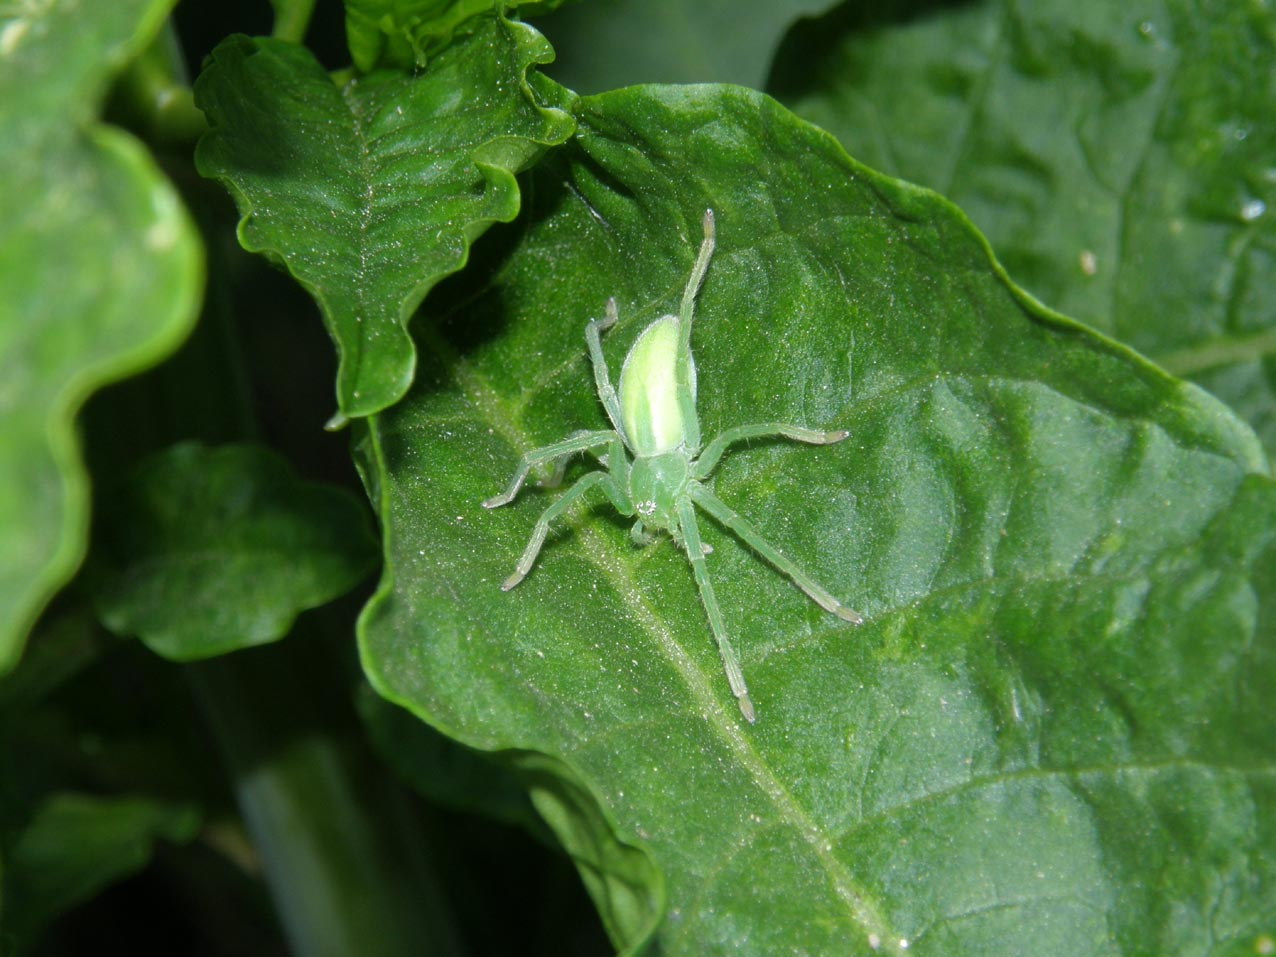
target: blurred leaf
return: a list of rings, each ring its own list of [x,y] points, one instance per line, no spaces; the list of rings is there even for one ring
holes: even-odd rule
[[[94,623],[92,631],[78,609],[74,614],[47,615],[33,636],[32,647],[17,669],[0,684],[0,831],[12,835],[50,795],[63,791],[148,797],[211,808],[226,805],[226,788],[218,762],[209,760],[210,740],[191,702],[188,685],[175,679],[173,667],[135,643],[119,641]],[[71,657],[71,667],[58,674],[51,660],[61,653]]]
[[[544,13],[560,6],[565,0],[422,0],[345,0],[346,28],[349,47],[355,66],[365,72],[381,67],[405,69],[425,66],[433,55],[449,44],[460,27],[470,19],[498,8],[523,13]]]
[[[345,593],[366,575],[375,562],[375,544],[362,507],[342,489],[299,480],[288,464],[272,452],[249,445],[214,448],[182,443],[152,457],[139,467],[128,484],[115,494],[112,510],[104,516],[100,552],[95,549],[91,585],[102,622],[117,634],[139,636],[153,652],[181,662],[199,659],[284,638],[298,613],[325,603]]]
[[[19,667],[0,679],[0,719],[32,707],[95,661],[101,653],[109,634],[102,630],[88,608],[81,605],[57,614],[47,614],[33,634],[30,646]]]
[[[99,797],[64,792],[50,797],[19,836],[6,863],[4,878],[5,890],[1,932],[12,943],[29,945],[54,918],[93,897],[110,885],[145,868],[155,845],[160,839],[181,844],[191,840],[199,830],[200,818],[196,810],[189,806],[134,797]]]
[[[559,108],[567,102],[566,90],[551,93],[562,101],[544,106],[528,85],[528,69],[553,55],[543,38],[528,26],[487,15],[470,20],[471,33],[457,39],[418,76],[382,72],[337,85],[306,49],[276,40],[230,37],[217,48],[195,86],[197,104],[207,112],[212,129],[200,142],[196,159],[202,174],[220,179],[235,196],[242,218],[239,231],[243,247],[278,259],[317,300],[341,357],[337,386],[340,416],[368,415],[397,401],[411,383],[416,359],[405,325],[429,289],[441,278],[465,265],[471,244],[492,222],[512,220],[521,203],[515,174],[572,133],[572,119]]]
[[[611,848],[642,848],[668,885],[656,947],[663,955],[903,954],[1055,955],[1244,952],[1270,930],[1276,887],[1276,593],[1265,570],[1276,560],[1276,491],[1254,434],[1219,403],[1112,342],[1042,308],[1010,283],[964,215],[937,195],[875,174],[767,98],[737,88],[634,88],[581,101],[578,138],[533,171],[526,220],[428,307],[435,323],[418,325],[431,361],[404,402],[367,422],[358,454],[386,536],[385,576],[360,625],[364,666],[378,690],[472,747],[542,753],[565,789],[586,797],[550,821],[570,840],[592,818],[611,822]],[[622,318],[604,343],[613,373],[635,334],[678,302],[708,206],[717,213],[719,247],[699,300],[695,336],[701,421],[708,438],[729,426],[772,419],[853,432],[829,449],[761,442],[735,451],[717,469],[716,492],[867,621],[858,629],[824,612],[712,522],[703,522],[711,571],[758,710],[756,726],[744,724],[731,697],[685,557],[667,541],[640,550],[609,507],[569,512],[526,581],[508,595],[500,590],[541,511],[561,493],[527,488],[511,507],[485,513],[479,502],[505,485],[521,453],[581,428],[604,428],[581,333],[614,294]],[[598,853],[586,869],[603,911],[641,915],[629,902],[665,900],[656,876]],[[618,946],[638,945],[645,928],[635,919],[609,922]]]
[[[658,82],[676,83],[729,82],[758,87],[764,84],[774,51],[785,30],[799,17],[820,13],[834,5],[836,0],[591,0],[558,12],[544,26],[559,56],[550,74],[565,86],[582,93],[594,93],[635,83]]]
[[[391,705],[364,684],[356,700],[357,708],[371,742],[382,759],[431,802],[451,809],[485,816],[502,823],[520,826],[552,846],[553,842],[530,803],[525,785],[510,767],[483,753],[474,751],[456,743],[402,709]]]
[[[16,665],[26,634],[51,595],[67,581],[84,556],[87,526],[87,481],[73,424],[86,398],[100,386],[156,363],[176,347],[194,321],[203,274],[199,242],[176,194],[144,148],[122,131],[96,123],[94,116],[109,78],[156,34],[171,4],[162,0],[124,0],[86,5],[63,0],[10,6],[0,16],[0,166],[6,173],[0,200],[0,438],[0,521],[6,543],[0,554],[0,674]]]
[[[1276,94],[1276,8],[1266,4],[1144,0],[1119,4],[1054,0],[1026,5],[998,1],[946,6],[916,0],[885,5],[844,5],[835,14],[795,29],[778,55],[771,89],[799,113],[834,132],[853,155],[871,166],[934,188],[960,205],[986,234],[1011,275],[1044,301],[1128,342],[1178,374],[1191,376],[1242,411],[1276,453],[1276,220],[1276,125],[1271,120]]]

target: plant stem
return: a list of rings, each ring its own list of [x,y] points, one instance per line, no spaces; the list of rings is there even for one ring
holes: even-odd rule
[[[128,67],[116,82],[110,102],[109,117],[136,131],[153,144],[191,146],[207,128],[207,122],[202,112],[195,107],[186,66],[170,19],[155,39]]]
[[[316,694],[303,677],[308,663],[296,660],[308,636],[294,633],[287,645],[256,649],[188,666],[187,674],[218,741],[246,825],[256,846],[289,944],[298,957],[358,954],[373,957],[462,954],[457,935],[444,906],[439,882],[424,858],[420,831],[408,798],[362,750],[353,734],[333,733],[331,693]]]
[[[301,44],[307,31],[316,0],[271,0],[275,11],[275,18],[271,36]]]

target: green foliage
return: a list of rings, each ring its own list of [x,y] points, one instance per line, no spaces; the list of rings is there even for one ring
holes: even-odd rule
[[[1276,261],[1276,127],[1269,121],[1276,96],[1276,38],[1271,11],[1259,4],[1221,3],[1203,17],[1198,5],[1181,2],[1076,3],[1048,1],[1025,6],[993,1],[941,13],[918,1],[881,7],[852,4],[794,31],[777,54],[773,91],[802,114],[835,133],[856,157],[881,170],[935,188],[962,206],[989,239],[1012,275],[1045,302],[1133,345],[1180,375],[1189,375],[1235,405],[1257,426],[1271,452],[1276,446],[1276,286],[1270,280]]]
[[[676,0],[595,0],[570,7],[547,23],[561,62],[550,71],[554,78],[581,93],[594,93],[617,87],[646,82],[728,82],[761,87],[774,51],[789,26],[799,17],[815,15],[836,5],[835,0],[702,0],[692,3]]]
[[[123,0],[85,10],[66,2],[22,5],[0,20],[0,166],[6,171],[0,200],[0,440],[0,522],[6,544],[0,552],[0,675],[15,666],[33,621],[53,593],[68,580],[83,557],[87,536],[88,490],[73,419],[89,394],[102,385],[159,361],[176,347],[193,322],[202,273],[200,242],[175,193],[144,146],[122,131],[94,121],[108,79],[156,33],[171,3],[164,0]]]
[[[407,69],[425,67],[433,55],[446,48],[458,31],[474,17],[499,9],[524,13],[543,13],[558,7],[565,0],[350,0],[346,4],[346,32],[351,55],[356,67],[366,73],[380,66]]]
[[[636,88],[583,101],[575,143],[537,168],[530,191],[538,198],[517,244],[483,270],[496,278],[432,306],[500,334],[461,356],[427,334],[421,350],[439,357],[402,404],[370,423],[360,456],[380,506],[388,549],[384,584],[364,616],[363,657],[377,688],[473,746],[547,753],[601,802],[619,841],[648,848],[679,919],[655,930],[661,953],[833,953],[841,946],[946,953],[1010,953],[1025,934],[1037,953],[1104,953],[1109,925],[1122,949],[1153,938],[1158,952],[1179,953],[1209,928],[1213,894],[1173,858],[1182,839],[1215,856],[1218,879],[1241,883],[1265,839],[1236,831],[1269,776],[1271,642],[1257,641],[1255,561],[1272,550],[1276,495],[1254,437],[1226,408],[1111,342],[1037,306],[1009,284],[963,216],[943,199],[857,167],[831,139],[754,93],[712,88]],[[585,355],[582,322],[616,294],[621,318],[611,356],[656,316],[676,309],[704,205],[716,210],[719,246],[699,300],[695,345],[705,435],[755,419],[852,428],[850,440],[823,450],[773,444],[732,453],[717,475],[716,490],[868,619],[858,630],[822,612],[725,534],[711,535],[711,564],[759,714],[756,727],[743,726],[724,681],[685,559],[669,545],[635,549],[622,524],[579,512],[515,593],[497,590],[550,494],[527,493],[507,511],[483,514],[480,499],[500,487],[519,453],[577,428],[604,427]],[[1108,867],[1136,846],[1184,886],[1175,903],[1198,916],[1176,927],[1160,900],[1142,896],[1141,870]],[[1275,873],[1264,873],[1228,910],[1238,940],[1261,932]],[[1219,795],[1188,832],[1159,817],[1185,788]]]
[[[4,880],[11,891],[6,900],[6,912],[11,916],[5,931],[18,940],[32,941],[53,916],[89,899],[119,879],[144,867],[158,838],[185,843],[193,838],[199,825],[198,815],[189,807],[136,798],[104,798],[68,793],[51,796],[41,807],[12,850]]]
[[[385,72],[335,85],[307,49],[281,41],[233,36],[218,47],[196,86],[196,104],[208,114],[213,130],[200,143],[197,159],[201,173],[224,180],[234,193],[242,215],[239,237],[246,248],[276,257],[317,298],[342,360],[336,383],[340,417],[368,415],[395,402],[411,383],[416,359],[405,329],[409,317],[437,280],[465,264],[470,243],[493,222],[513,219],[520,205],[515,174],[572,132],[572,121],[557,105],[542,106],[525,81],[527,69],[551,56],[547,43],[529,28],[488,15],[417,76]]]
[[[269,451],[246,445],[213,449],[179,443],[141,464],[127,484],[113,492],[113,509],[103,517],[91,586],[102,623],[120,635],[140,637],[154,652],[175,661],[198,660],[285,637],[299,611],[321,605],[345,593],[372,569],[376,547],[360,505],[340,489],[298,481],[288,464]]]
[[[210,953],[817,955],[1014,955],[1263,954],[1276,946],[1276,509],[1272,291],[1276,13],[1257,2],[888,4],[435,0],[183,4],[46,0],[0,11],[0,528],[0,953],[62,954],[110,936],[146,953],[197,937]],[[757,710],[753,726],[735,708],[685,554],[666,537],[642,548],[601,495],[566,511],[523,584],[501,592],[539,514],[565,491],[530,483],[506,509],[484,510],[528,449],[605,427],[583,329],[616,296],[620,320],[602,341],[613,379],[639,331],[676,309],[710,207],[719,241],[697,304],[694,345],[702,433],[769,419],[851,434],[827,448],[765,440],[735,446],[713,475],[714,492],[866,621],[859,628],[822,611],[727,530],[705,518],[706,561]],[[190,326],[207,259],[209,279],[197,333],[169,360]],[[630,86],[691,79],[768,86]],[[568,483],[598,466],[584,456],[568,465]]]

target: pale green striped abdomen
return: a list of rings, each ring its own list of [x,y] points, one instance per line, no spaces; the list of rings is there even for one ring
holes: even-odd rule
[[[679,402],[676,375],[679,341],[679,323],[677,317],[669,315],[652,322],[633,344],[622,368],[618,390],[623,426],[632,451],[639,456],[650,456],[674,449],[684,444],[687,438],[687,424],[684,419],[684,405]]]

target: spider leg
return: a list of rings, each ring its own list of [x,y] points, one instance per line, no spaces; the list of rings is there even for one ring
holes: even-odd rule
[[[692,478],[699,480],[706,478],[712,472],[728,447],[733,444],[745,440],[759,438],[782,437],[795,441],[818,445],[834,444],[850,436],[847,430],[830,431],[826,432],[778,422],[769,422],[731,428],[723,432],[707,445],[692,469]]]
[[[688,486],[688,495],[715,519],[732,531],[744,542],[788,577],[804,592],[824,609],[847,621],[861,625],[864,619],[856,612],[848,608],[836,599],[762,537],[755,526],[726,505],[704,486],[692,481]]]
[[[547,477],[536,482],[537,487],[549,489],[557,488],[562,482],[574,451],[558,458],[554,463],[553,472]],[[583,451],[594,456],[603,467],[608,467],[607,453],[599,452],[596,447],[590,447]],[[585,435],[590,434],[589,430],[579,430],[571,435],[568,439],[572,439]]]
[[[677,509],[681,535],[720,654],[731,691],[737,699],[741,711],[746,720],[752,724],[755,720],[755,714],[739,662],[727,633],[722,613],[708,575],[707,565],[692,502],[683,496],[677,503]]]
[[[706,209],[702,222],[703,240],[682,297],[680,313],[680,354],[690,356],[690,333],[695,299],[704,280],[715,246],[715,220],[711,209]]]
[[[570,455],[612,442],[617,436],[615,432],[609,431],[579,432],[560,442],[524,453],[521,457],[518,468],[505,491],[499,495],[489,498],[482,503],[485,508],[491,509],[507,504],[514,499],[530,471],[533,467],[569,457]]]
[[[601,333],[611,328],[619,320],[615,297],[610,297],[606,305],[605,318],[601,320],[591,320],[586,326],[586,339],[590,357],[594,372],[597,392],[607,414],[618,434],[624,436],[621,412],[617,393],[610,380],[607,365],[601,349]]]
[[[700,434],[695,405],[696,399],[696,374],[690,343],[695,300],[707,272],[715,247],[715,223],[712,209],[706,209],[702,222],[703,239],[682,297],[679,318],[679,343],[675,366],[675,383],[681,418],[684,424],[686,447],[694,451],[700,447]]]
[[[535,524],[530,540],[516,566],[516,570],[501,585],[502,591],[508,591],[521,582],[531,570],[544,543],[551,522],[577,500],[594,487],[600,487],[618,510],[624,515],[631,515],[634,511],[626,495],[608,472],[596,471],[583,476],[544,511]]]

